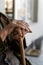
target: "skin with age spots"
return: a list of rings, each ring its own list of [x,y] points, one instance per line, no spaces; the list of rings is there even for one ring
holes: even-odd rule
[[[0,36],[3,42],[9,34],[13,31],[13,33],[12,33],[14,38],[17,39],[19,39],[20,35],[22,37],[24,37],[25,34],[32,31],[29,29],[29,25],[25,22],[22,20],[13,20],[12,22],[7,25],[1,30],[0,31]]]

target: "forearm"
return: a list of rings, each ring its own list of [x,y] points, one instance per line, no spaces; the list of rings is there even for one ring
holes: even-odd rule
[[[3,28],[5,29],[0,30],[0,36],[3,42],[5,40],[9,33],[10,34],[12,32],[15,27],[13,23],[12,23],[8,24],[8,25]]]
[[[10,34],[13,30],[15,27],[16,26],[12,23],[9,24],[4,28],[7,32],[7,34]]]

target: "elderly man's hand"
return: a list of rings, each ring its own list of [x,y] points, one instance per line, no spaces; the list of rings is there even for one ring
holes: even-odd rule
[[[14,21],[5,26],[1,31],[0,29],[0,36],[3,42],[9,34],[12,34],[10,33],[14,30],[13,38],[14,37],[15,38],[19,38],[20,36],[23,37],[24,37],[24,36],[27,32],[31,32],[30,28],[29,30],[29,25],[25,22],[21,20],[14,20]],[[16,34],[15,35],[15,33],[16,33]]]
[[[13,22],[11,22],[15,25],[15,29],[16,27],[19,28],[26,30],[24,31],[31,32],[30,28],[29,30],[29,24],[22,20],[13,20]]]
[[[25,34],[31,32],[30,28],[29,30],[29,25],[25,22],[24,22],[21,20],[16,20],[16,24],[21,26],[16,28],[15,28],[12,35],[13,39],[15,39],[19,40],[20,37],[24,38]]]

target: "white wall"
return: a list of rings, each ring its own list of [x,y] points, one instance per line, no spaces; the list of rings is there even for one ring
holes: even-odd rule
[[[5,6],[5,0],[0,0],[0,12],[5,13],[5,9],[4,4]]]
[[[30,25],[32,31],[31,35],[30,33],[26,35],[26,39],[27,45],[31,44],[32,41],[43,35],[43,0],[38,0],[38,20],[35,24],[35,22],[30,23],[28,22]]]

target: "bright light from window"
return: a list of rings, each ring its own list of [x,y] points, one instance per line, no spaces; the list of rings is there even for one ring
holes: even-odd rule
[[[5,0],[5,8],[12,9],[13,0]]]

